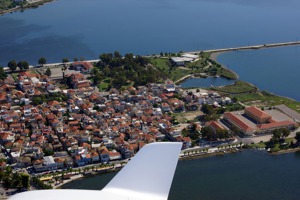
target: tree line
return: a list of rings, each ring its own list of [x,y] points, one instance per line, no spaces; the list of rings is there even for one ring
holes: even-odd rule
[[[30,185],[30,176],[27,174],[15,172],[14,173],[12,169],[9,165],[8,167],[6,167],[4,171],[0,171],[0,182],[2,182],[3,187],[8,188],[24,188],[28,189]]]
[[[126,54],[123,57],[117,50],[113,53],[105,53],[100,55],[99,58],[101,61],[97,63],[92,73],[94,83],[98,84],[103,78],[103,77],[107,77],[111,78],[111,86],[119,89],[123,86],[133,83],[134,86],[145,85],[148,83],[158,82],[161,78],[159,71],[151,65],[149,59],[145,57],[139,56],[140,55],[135,56],[131,53]]]

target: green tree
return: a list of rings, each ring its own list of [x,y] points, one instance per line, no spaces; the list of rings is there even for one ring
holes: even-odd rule
[[[27,174],[22,173],[21,175],[20,173],[21,177],[21,181],[23,188],[24,188],[28,189],[30,185],[29,182],[30,184],[30,176]]]
[[[201,109],[202,109],[202,110],[205,114],[210,115],[214,113],[214,110],[212,106],[207,104],[204,104]]]
[[[0,66],[0,79],[3,80],[7,78],[7,75],[2,66]]]
[[[201,128],[201,131],[202,137],[207,139],[210,140],[213,138],[213,132],[209,127],[205,126]]]
[[[94,85],[98,85],[101,81],[103,79],[102,74],[98,73],[97,72],[95,76],[93,76],[93,83]]]
[[[62,62],[65,63],[69,62],[69,59],[68,58],[64,58],[63,57]]]
[[[20,61],[17,65],[21,71],[29,69],[29,63],[25,61]]]
[[[110,53],[106,54],[108,53],[104,53],[99,56],[99,57],[102,62],[107,64],[111,62],[110,61],[113,59],[113,55]]]
[[[122,57],[122,55],[117,51],[114,52],[114,57],[117,58],[121,59]]]
[[[15,187],[20,187],[22,183],[22,179],[20,175],[21,174],[16,173],[12,173],[12,186]]]
[[[65,71],[67,68],[65,64],[64,65],[61,69],[62,73],[63,81],[65,84]]]
[[[51,69],[49,68],[48,67],[45,73],[45,75],[49,76],[50,77],[52,73]]]
[[[55,182],[56,184],[57,182],[60,178],[59,176],[58,176],[54,176]]]
[[[98,68],[94,67],[93,69],[92,67],[91,74],[93,76],[94,76],[98,74],[99,72]]]
[[[18,67],[16,61],[14,60],[10,60],[12,61],[9,61],[7,65],[12,72],[14,72],[17,68]]]
[[[40,96],[36,96],[32,98],[32,101],[33,105],[36,105],[34,106],[42,104],[44,101],[44,99]]]
[[[289,130],[285,128],[281,128],[280,130],[281,132],[282,138],[286,138],[290,135],[290,131]]]
[[[44,57],[40,57],[42,58],[39,58],[38,63],[39,64],[43,66],[45,63],[46,65],[46,59]]]
[[[281,138],[281,133],[279,129],[276,129],[272,131],[272,135],[271,142],[276,143],[278,143]]]
[[[300,144],[300,132],[296,132],[296,134],[295,139],[296,139],[298,144]]]

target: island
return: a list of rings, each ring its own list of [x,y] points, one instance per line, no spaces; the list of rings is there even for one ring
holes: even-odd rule
[[[299,129],[300,115],[297,111],[300,107],[300,103],[291,99],[271,94],[239,79],[238,75],[216,61],[216,54],[210,52],[184,53],[161,53],[157,55],[142,56],[129,53],[124,55],[116,51],[112,53],[102,53],[97,60],[72,59],[63,58],[61,63],[48,63],[45,57],[40,58],[34,67],[25,61],[10,60],[6,67],[0,67],[0,130],[0,166],[1,196],[7,196],[30,189],[46,189],[58,187],[65,183],[85,176],[119,169],[147,143],[166,141],[177,141],[183,143],[180,159],[189,159],[236,152],[246,148],[264,149],[273,154],[300,150],[300,133]],[[196,87],[183,89],[180,85],[184,80],[195,77],[205,78],[210,77],[232,79],[234,84],[224,86]]]

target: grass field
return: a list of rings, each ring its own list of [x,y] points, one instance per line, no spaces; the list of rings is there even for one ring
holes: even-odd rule
[[[236,75],[230,71],[224,68],[216,67],[217,63],[211,64],[206,60],[209,58],[209,54],[204,54],[198,61],[190,63],[186,63],[186,69],[184,69],[177,67],[173,67],[167,58],[151,58],[150,61],[153,65],[157,67],[157,69],[164,73],[171,79],[175,81],[187,75],[192,74],[202,73],[206,73],[210,74],[210,73],[213,69],[213,68],[217,70],[217,75],[232,79],[236,79]]]
[[[171,78],[171,80],[175,81],[187,75],[191,74],[191,73],[190,71],[178,68],[177,68],[173,70],[172,70],[169,78]]]
[[[104,78],[98,86],[97,86],[100,91],[105,91],[109,88],[111,80],[110,78],[105,78],[105,80]]]
[[[218,75],[229,79],[233,79],[233,80],[237,79],[236,75],[230,71],[224,68],[219,68],[217,71],[217,73]]]
[[[181,69],[177,67],[173,67],[167,58],[151,58],[150,61],[157,69],[163,73],[165,73],[167,77],[174,81],[175,81],[191,73],[191,72],[192,71],[188,70]]]
[[[247,105],[254,105],[260,107],[269,107],[277,105],[283,104],[294,110],[298,112],[300,112],[300,102],[287,98],[274,95],[271,94],[264,91],[263,91],[261,92],[260,92],[244,94],[230,95],[230,97],[235,97],[240,101]]]
[[[171,114],[174,115],[178,122],[183,123],[191,122],[195,121],[194,122],[198,121],[197,117],[204,114],[203,113],[203,112],[199,110],[197,111],[192,111],[179,113],[175,113]]]
[[[169,62],[168,59],[164,58],[152,58],[151,57],[150,62],[158,68],[156,69],[159,69],[161,71],[165,71],[167,72],[170,68]]]
[[[14,80],[17,81],[18,75],[20,73],[12,73],[11,75]]]
[[[257,89],[256,87],[246,82],[239,80],[234,83],[236,84],[219,87],[217,87],[211,88],[214,90],[226,93],[232,93],[230,94],[240,93],[244,93],[256,91]]]

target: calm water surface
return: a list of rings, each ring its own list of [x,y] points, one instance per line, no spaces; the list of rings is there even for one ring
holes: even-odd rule
[[[62,0],[57,0],[41,7],[5,15],[0,17],[0,64],[5,65],[10,59],[27,60],[34,65],[41,56],[46,57],[48,62],[57,62],[66,57],[72,60],[74,56],[89,59],[93,59],[98,57],[100,53],[117,50],[123,53],[131,52],[143,55],[164,52],[172,52],[208,49],[274,42],[292,41],[300,37],[300,26],[298,26],[300,17],[300,1],[295,0],[196,0]]]
[[[185,199],[192,200],[208,200],[212,199],[233,200],[239,200],[243,199],[248,200],[258,199],[267,200],[281,200],[286,199],[290,200],[299,199],[300,192],[299,187],[299,179],[300,153],[294,153],[276,156],[272,156],[268,155],[264,152],[254,151],[251,150],[229,155],[186,161],[180,161],[177,168],[169,197],[169,200],[181,200]],[[76,181],[65,185],[64,188],[73,189],[92,189],[97,190],[103,188],[116,173],[101,175]]]
[[[261,90],[267,90],[276,94],[289,97],[294,99],[300,101],[300,46],[296,46],[292,47],[288,47],[274,48],[251,51],[240,51],[222,54],[216,59],[220,62],[239,74],[241,80],[245,80],[254,84]]]
[[[206,87],[217,86],[222,86],[232,84],[235,82],[233,80],[225,79],[227,78],[217,77],[219,78],[213,77],[209,77],[207,78],[192,78],[185,81],[181,84],[181,87],[184,88],[203,87],[202,88]]]
[[[130,52],[143,55],[164,52],[172,52],[198,50],[251,45],[277,42],[294,41],[300,39],[300,28],[299,24],[300,14],[300,1],[296,0],[191,0],[78,0],[57,0],[35,9],[30,9],[20,12],[0,16],[0,65],[6,65],[10,59],[26,60],[35,65],[41,56],[45,56],[48,62],[60,62],[65,57],[71,60],[75,57],[89,59],[97,59],[100,53],[117,51],[124,53]],[[242,79],[255,83],[260,88],[269,90],[277,94],[291,97],[300,100],[299,79],[296,75],[300,73],[299,60],[299,53],[295,53],[294,46],[275,50],[257,51],[225,54],[219,57],[219,61],[240,73]]]

